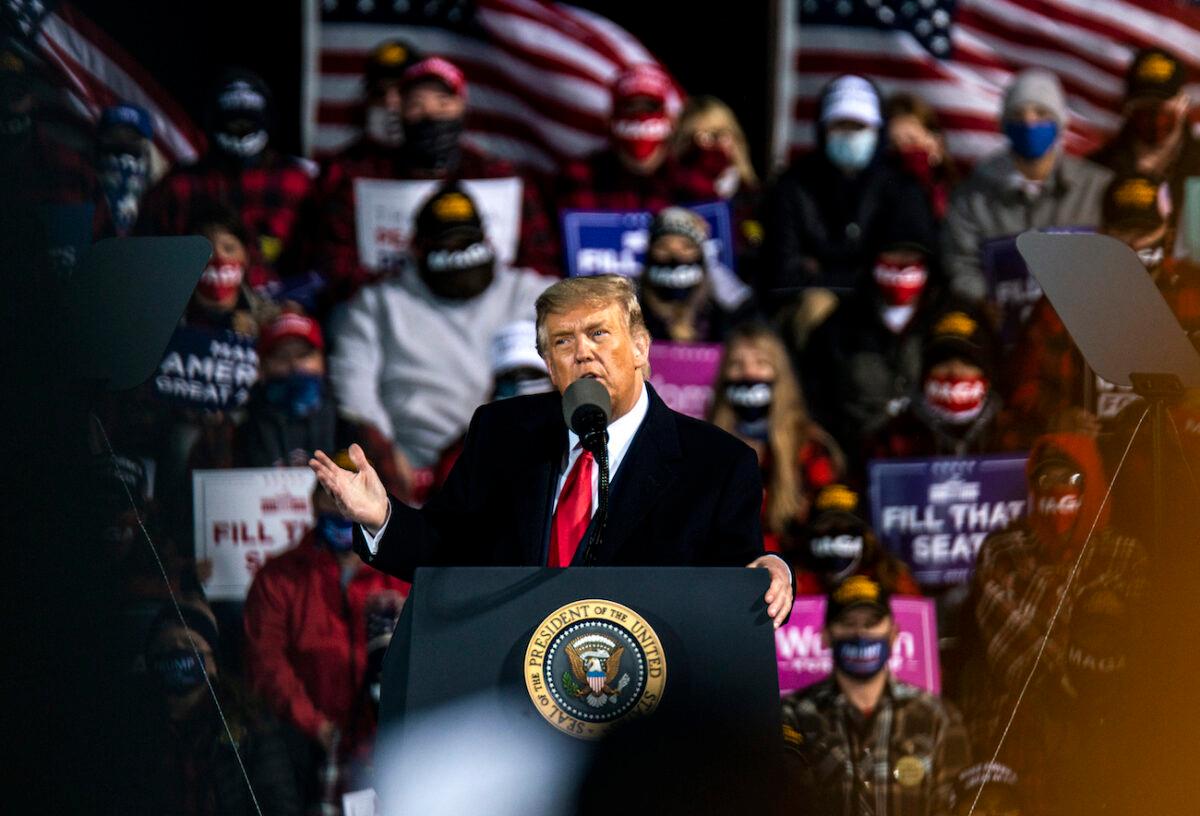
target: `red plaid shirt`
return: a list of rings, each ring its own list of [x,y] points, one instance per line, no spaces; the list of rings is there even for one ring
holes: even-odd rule
[[[359,264],[355,224],[354,180],[361,178],[407,180],[433,177],[415,172],[407,164],[402,151],[381,146],[363,137],[328,162],[321,175],[314,215],[313,239],[304,252],[310,264],[322,270],[330,286],[330,297],[335,301],[347,298],[362,285],[374,279],[377,273]],[[558,237],[544,207],[541,180],[521,173],[509,162],[491,158],[464,144],[458,166],[444,178],[469,179],[522,176],[524,182],[520,240],[515,265],[533,269],[543,274],[556,277],[560,274]]]
[[[1036,305],[1023,330],[1007,374],[1009,392],[1006,402],[1016,444],[1023,446],[1045,430],[1054,416],[1068,407],[1083,406],[1085,368],[1083,359],[1061,320],[1047,299],[1043,297]],[[1156,281],[1159,290],[1183,327],[1190,333],[1200,330],[1200,269],[1191,264],[1167,262]]]
[[[136,232],[142,234],[173,235],[186,234],[195,212],[209,202],[218,202],[231,207],[237,212],[254,245],[248,249],[266,261],[266,265],[252,264],[248,283],[257,290],[280,279],[274,265],[282,251],[292,243],[302,207],[315,188],[314,171],[308,162],[268,150],[260,164],[250,167],[243,167],[225,162],[211,155],[193,165],[173,170],[149,191],[142,201]]]
[[[563,169],[557,199],[558,210],[572,209],[591,210],[646,210],[654,212],[678,202],[674,171],[666,162],[656,172],[647,176],[632,173],[624,167],[613,150],[609,149],[592,155],[585,159],[568,163]]]
[[[993,745],[1036,659],[1062,592],[1069,592],[1045,646],[1034,690],[1057,687],[1066,675],[1066,654],[1074,601],[1095,588],[1110,588],[1135,602],[1145,591],[1147,560],[1139,541],[1099,528],[1092,537],[1068,591],[1067,581],[1074,563],[1074,552],[1052,560],[1035,534],[1022,523],[988,537],[978,553],[972,596],[978,599],[973,611],[988,667],[989,688],[973,688],[964,706],[976,716],[976,738]]]

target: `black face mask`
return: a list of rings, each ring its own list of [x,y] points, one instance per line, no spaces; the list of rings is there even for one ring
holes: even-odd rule
[[[452,119],[441,119],[425,118],[404,123],[404,148],[412,164],[420,169],[431,170],[443,170],[451,167],[457,163],[460,153],[460,140],[463,130],[463,122],[462,118]]]
[[[725,389],[725,397],[740,422],[755,422],[768,416],[773,396],[773,383],[761,380],[737,380],[728,382]]]
[[[480,241],[461,249],[433,249],[426,254],[420,266],[421,278],[433,293],[440,297],[453,300],[468,300],[480,295],[491,285],[495,275],[495,253],[486,242]]]

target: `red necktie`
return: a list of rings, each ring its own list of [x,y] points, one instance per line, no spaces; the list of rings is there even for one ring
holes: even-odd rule
[[[566,480],[553,516],[548,567],[564,567],[570,565],[591,520],[592,478],[594,459],[590,451],[584,450],[575,463]]]

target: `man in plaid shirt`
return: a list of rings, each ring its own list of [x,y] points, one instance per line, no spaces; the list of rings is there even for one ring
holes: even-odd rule
[[[369,125],[363,137],[329,162],[322,174],[315,211],[315,244],[306,254],[324,274],[330,288],[327,296],[333,303],[348,298],[359,287],[375,279],[379,272],[360,265],[356,241],[354,180],[361,178],[405,180],[426,179],[451,180],[513,177],[521,175],[511,163],[487,156],[461,138],[468,95],[465,77],[457,67],[442,58],[432,57],[411,62],[411,48],[395,40],[377,46],[368,63],[368,116],[377,120],[382,114],[370,114],[371,106],[400,106],[402,139],[397,139],[392,129]],[[514,265],[552,276],[560,275],[558,236],[542,202],[542,181],[527,175],[523,177],[523,194],[519,245]]]
[[[948,814],[956,775],[969,764],[969,740],[956,710],[946,702],[892,677],[888,665],[896,632],[885,589],[868,576],[855,574],[832,591],[827,600],[824,640],[833,648],[834,676],[786,697],[782,704],[789,793],[797,811],[820,816],[888,816],[892,814]]]
[[[143,201],[136,231],[142,234],[184,235],[197,210],[215,201],[235,209],[253,242],[252,254],[263,263],[252,265],[248,283],[257,290],[273,297],[281,287],[277,261],[293,239],[302,205],[314,189],[315,167],[308,161],[278,153],[269,146],[270,92],[263,80],[248,70],[232,69],[225,74],[209,107],[209,136],[213,146],[196,164],[174,170],[150,190]]]
[[[1085,393],[1095,392],[1095,374],[1087,368],[1081,354],[1048,299],[1040,298],[1023,330],[1008,373],[1009,393],[1006,402],[1017,444],[1026,445],[1045,430],[1077,427],[1099,430],[1099,419],[1112,419],[1116,411],[1097,411],[1096,399],[1085,399]],[[1183,327],[1191,334],[1200,328],[1200,269],[1190,262],[1168,257],[1174,241],[1168,228],[1169,208],[1166,187],[1151,177],[1133,175],[1116,177],[1105,190],[1100,231],[1119,239],[1134,249]]]
[[[1130,606],[1144,596],[1147,562],[1142,546],[1134,539],[1118,535],[1110,529],[1105,474],[1094,439],[1082,433],[1054,433],[1036,440],[1027,465],[1031,504],[1028,519],[987,538],[979,552],[968,609],[972,609],[978,665],[969,670],[962,703],[972,725],[976,751],[990,757],[1035,663],[1041,658],[1000,756],[1031,785],[1054,786],[1053,774],[1046,773],[1047,740],[1062,731],[1073,713],[1087,711],[1079,687],[1080,675],[1071,658],[1080,599],[1109,593]],[[1050,623],[1061,601],[1062,605],[1052,629]],[[1076,559],[1079,567],[1068,584]]]

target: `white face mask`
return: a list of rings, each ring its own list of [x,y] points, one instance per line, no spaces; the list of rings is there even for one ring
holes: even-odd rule
[[[403,120],[400,112],[388,110],[384,105],[372,105],[367,108],[365,129],[367,134],[373,141],[388,147],[398,147],[404,142]]]

